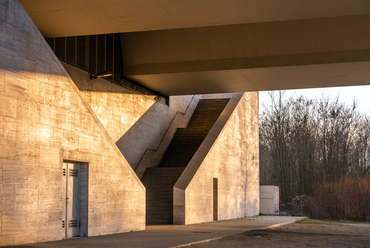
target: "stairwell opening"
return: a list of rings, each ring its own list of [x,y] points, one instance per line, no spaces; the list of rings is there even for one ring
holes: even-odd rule
[[[147,225],[154,225],[173,224],[173,187],[180,176],[212,128],[229,101],[231,99],[201,99],[198,104],[186,128],[178,128],[169,145],[162,159],[157,167],[147,168],[142,180],[143,183],[146,188],[146,221]],[[217,178],[213,178],[214,190],[214,205],[213,210],[214,220],[218,220],[218,185]]]

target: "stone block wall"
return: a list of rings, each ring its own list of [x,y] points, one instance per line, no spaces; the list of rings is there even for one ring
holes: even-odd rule
[[[218,178],[218,220],[232,219],[247,216],[259,215],[259,167],[258,110],[258,92],[251,92],[249,93],[244,93],[240,101],[203,161],[185,191],[184,201],[185,207],[185,224],[208,222],[213,221],[213,178]]]
[[[145,229],[145,189],[90,106],[53,53],[18,1],[12,0],[2,0],[0,4],[0,208],[0,245],[10,245],[61,239],[63,235],[62,222],[62,165],[64,160],[83,162],[88,163],[88,235],[91,236]]]

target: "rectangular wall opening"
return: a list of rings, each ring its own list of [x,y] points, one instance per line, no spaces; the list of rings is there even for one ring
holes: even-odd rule
[[[63,168],[62,177],[63,175],[62,186],[63,190],[62,197],[63,206],[62,215],[62,227],[64,230],[63,234],[64,238],[68,238],[88,235],[88,163],[75,162],[71,161],[63,161]]]
[[[213,178],[213,220],[218,220],[218,178]]]

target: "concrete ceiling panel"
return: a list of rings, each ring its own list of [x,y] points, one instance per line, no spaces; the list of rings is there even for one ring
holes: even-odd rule
[[[290,89],[370,84],[370,0],[364,0],[185,0],[19,0],[38,28],[45,37],[58,37],[112,33],[120,33],[123,41],[124,72],[126,77],[165,95],[180,95],[206,93],[220,93],[265,90]]]
[[[365,0],[247,0],[161,0],[43,0],[19,0],[22,4],[34,22],[45,37],[58,37],[109,33],[117,33],[156,30],[186,28],[262,22],[314,18],[370,14],[370,1]]]

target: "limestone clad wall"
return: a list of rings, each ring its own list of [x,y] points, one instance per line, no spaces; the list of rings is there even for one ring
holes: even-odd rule
[[[258,92],[243,93],[244,94],[209,152],[201,164],[195,175],[185,190],[185,224],[188,224],[213,221],[213,178],[218,178],[218,214],[217,219],[221,220],[237,218],[248,216],[258,215],[259,211],[259,161],[258,128]]]
[[[0,221],[0,245],[10,245],[61,239],[63,235],[62,222],[62,165],[64,160],[83,162],[88,163],[88,236],[139,230],[145,229],[145,189],[91,108],[51,50],[18,1],[12,0],[2,0],[0,4]]]

